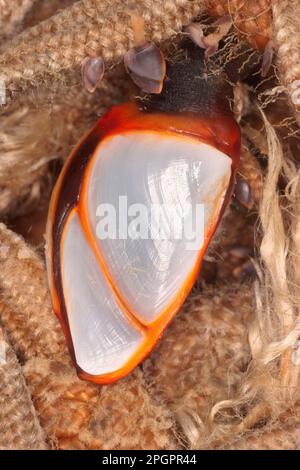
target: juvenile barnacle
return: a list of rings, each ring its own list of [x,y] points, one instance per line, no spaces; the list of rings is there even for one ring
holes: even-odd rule
[[[102,58],[98,56],[92,57],[86,57],[82,63],[82,81],[85,89],[91,93],[95,92],[99,84],[103,78],[105,70],[104,62]]]
[[[238,176],[235,188],[235,196],[238,201],[245,207],[248,209],[252,209],[254,202],[252,195],[251,188],[249,184],[244,178]]]
[[[203,25],[200,23],[192,23],[185,28],[186,31],[190,36],[194,43],[205,50],[205,56],[209,57],[216,53],[219,47],[219,43],[227,34],[231,28],[232,24],[232,20],[230,15],[225,15],[214,22],[215,31],[210,33],[206,35],[204,34]]]
[[[145,40],[144,21],[141,15],[134,9],[130,10],[131,22],[134,35],[134,45],[124,56],[124,63],[127,71],[136,85],[140,87],[144,91],[148,93],[159,93],[161,92],[166,71],[166,66],[164,57],[162,51],[154,44]]]
[[[263,56],[262,64],[261,69],[261,75],[263,78],[266,77],[271,67],[273,59],[274,53],[274,46],[273,41],[269,40],[267,44],[264,51]]]

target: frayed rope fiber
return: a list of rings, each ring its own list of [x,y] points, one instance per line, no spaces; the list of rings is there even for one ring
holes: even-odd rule
[[[274,0],[272,3],[274,34],[274,40],[278,55],[279,69],[283,85],[285,86],[291,103],[295,109],[298,123],[300,123],[300,119],[299,115],[300,109],[300,58],[299,33],[299,25],[300,5],[298,0]]]

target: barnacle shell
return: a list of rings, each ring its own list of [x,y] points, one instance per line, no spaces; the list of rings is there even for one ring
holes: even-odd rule
[[[103,78],[105,69],[104,60],[100,57],[86,57],[82,64],[82,81],[85,89],[91,93],[93,93]]]
[[[145,42],[143,45],[134,47],[127,52],[124,56],[124,64],[134,83],[147,93],[155,93],[157,94],[161,92],[166,72],[166,63],[162,52],[157,46],[151,43]]]
[[[195,281],[203,255],[231,193],[239,151],[239,130],[232,118],[208,119],[179,115],[141,112],[135,104],[126,104],[114,108],[101,119],[70,156],[57,183],[52,197],[48,222],[48,249],[47,256],[49,279],[55,312],[60,319],[80,377],[100,383],[112,382],[126,375],[150,352],[166,327],[183,302]],[[143,206],[149,216],[153,206],[163,207],[158,224],[171,232],[175,218],[180,237],[154,238],[149,231],[147,237],[141,237],[136,224],[128,224],[129,233],[103,236],[103,221],[98,223],[105,207],[115,208],[117,221],[127,216],[126,211],[119,203],[126,197],[129,215],[135,215],[137,208]],[[198,244],[191,249],[191,241],[183,230],[183,219],[195,226]],[[204,204],[204,218],[196,218],[198,204]],[[153,228],[153,219],[144,219],[138,223],[146,223],[146,230]]]

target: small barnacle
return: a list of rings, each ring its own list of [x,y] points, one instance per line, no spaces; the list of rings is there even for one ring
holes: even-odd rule
[[[263,56],[262,64],[261,69],[261,75],[263,78],[266,77],[269,71],[272,64],[273,57],[274,53],[274,48],[273,41],[270,40],[267,44],[264,51]]]
[[[216,21],[213,25],[217,28],[214,32],[204,36],[203,25],[200,23],[192,23],[186,27],[186,31],[190,36],[194,43],[205,50],[205,56],[209,57],[213,55],[218,51],[219,43],[229,31],[232,25],[232,20],[229,15],[225,15]]]
[[[235,196],[236,198],[240,203],[241,204],[248,209],[252,209],[254,202],[250,185],[249,184],[244,178],[238,176],[235,188]]]
[[[98,56],[93,57],[86,57],[82,63],[82,81],[85,89],[91,93],[95,92],[96,89],[103,78],[105,69],[104,62],[102,58]]]
[[[161,92],[166,72],[166,66],[164,57],[162,52],[156,45],[145,40],[144,25],[144,19],[134,10],[130,10],[131,22],[134,34],[134,47],[129,50],[124,56],[124,63],[127,71],[136,85],[146,92],[159,94]]]
[[[288,87],[288,88],[290,92],[291,100],[294,105],[299,106],[300,102],[300,80],[296,79],[298,80],[294,80]]]
[[[256,275],[256,272],[255,267],[251,259],[250,259],[246,261],[241,265],[237,267],[233,270],[233,276],[238,279],[240,280],[249,279],[254,279]]]
[[[248,259],[251,254],[251,249],[247,246],[237,245],[233,245],[228,248],[228,250],[229,254],[235,258],[243,260]]]

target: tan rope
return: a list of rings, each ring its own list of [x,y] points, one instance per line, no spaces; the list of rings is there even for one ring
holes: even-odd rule
[[[270,15],[271,4],[271,0],[221,0],[217,1],[213,0],[207,0],[206,3],[209,15],[219,15],[230,14],[233,20],[234,27],[242,36],[246,36],[248,40],[253,47],[257,47],[263,51],[271,35],[271,13]]]
[[[272,3],[274,31],[274,37],[275,45],[278,57],[278,64],[281,77],[283,83],[287,88],[291,103],[294,106],[299,124],[300,99],[300,58],[299,27],[300,5],[299,0],[274,0]]]
[[[246,368],[250,358],[250,352],[246,342],[247,326],[253,317],[254,312],[252,304],[253,293],[250,285],[242,285],[237,283],[227,284],[224,279],[215,287],[204,286],[203,291],[191,295],[183,308],[183,311],[178,314],[159,347],[144,365],[147,379],[161,399],[165,401],[172,410],[188,444],[192,448],[202,448],[206,447],[212,431],[209,427],[208,420],[209,410],[217,401],[234,395],[237,387],[243,375],[242,371]]]
[[[158,449],[179,447],[172,431],[173,422],[167,409],[155,401],[148,393],[145,387],[141,372],[136,372],[116,385],[97,387],[77,379],[73,366],[69,363],[36,358],[27,362],[24,372],[37,408],[41,421],[53,446],[64,449]]]
[[[0,449],[4,450],[31,449],[46,449],[45,435],[41,427],[23,376],[21,367],[14,353],[1,329],[0,330]]]
[[[300,444],[300,434],[299,430],[300,426],[300,417],[299,419],[300,407],[298,402],[292,409],[279,416],[277,420],[270,423],[256,430],[244,434],[224,448],[226,449],[235,450],[299,450]]]
[[[65,71],[79,67],[86,54],[88,49],[92,49],[106,61],[110,63],[120,61],[132,43],[132,33],[126,3],[122,0],[81,0],[45,21],[27,30],[16,38],[0,57],[0,78],[4,81],[7,91],[7,99],[10,99],[15,90],[21,89],[26,90],[30,85],[43,84],[58,78],[63,78]],[[145,0],[139,4],[145,19],[149,39],[159,42],[173,35],[194,17],[202,11],[201,2],[188,0]]]
[[[8,37],[15,33],[16,29],[20,26],[20,24],[23,20],[26,14],[38,0],[0,0],[0,40]]]
[[[284,398],[288,401],[298,388],[299,372],[299,366],[292,359],[292,350],[295,343],[300,334],[299,300],[299,278],[294,274],[299,272],[298,263],[298,256],[291,255],[295,250],[299,251],[297,231],[295,234],[296,238],[294,245],[294,237],[292,228],[294,224],[293,218],[298,219],[299,215],[299,199],[297,195],[299,187],[299,173],[292,163],[285,161],[282,148],[274,130],[263,114],[264,123],[266,127],[269,151],[269,165],[260,211],[260,216],[264,234],[260,250],[263,262],[266,269],[266,285],[272,285],[272,291],[267,293],[269,313],[269,318],[260,321],[269,321],[271,329],[266,330],[266,334],[269,339],[269,344],[263,346],[262,361],[266,364],[281,354],[280,379]],[[286,194],[289,200],[289,208],[286,212],[277,191],[278,178],[281,173],[284,173],[289,182]],[[287,217],[290,228],[287,233],[285,226]]]
[[[11,213],[15,217],[19,214],[34,208],[36,201],[49,196],[52,185],[53,177],[49,168],[51,162],[58,159],[64,160],[81,137],[106,110],[115,103],[119,103],[136,92],[130,81],[124,77],[124,68],[115,68],[113,76],[109,72],[96,93],[92,95],[85,91],[81,85],[75,82],[72,86],[33,91],[19,98],[13,105],[10,111],[0,116],[0,217]]]
[[[2,302],[0,313],[0,319],[5,326],[11,341],[24,362],[24,374],[42,425],[46,432],[50,445],[56,448],[79,449],[112,448],[151,448],[160,449],[178,446],[173,429],[173,421],[169,410],[147,391],[141,372],[134,373],[127,379],[112,386],[100,387],[78,379],[63,337],[60,326],[52,310],[47,283],[46,272],[44,264],[33,250],[25,244],[24,240],[0,224],[0,283]],[[138,429],[139,433],[133,433],[132,429]],[[2,417],[0,407],[0,422]]]
[[[213,423],[217,417],[231,410],[234,417],[240,414],[238,422],[228,426],[230,419],[222,434],[216,438],[215,445],[219,446],[231,440],[233,435],[245,432],[265,420],[274,420],[286,409],[292,406],[298,398],[299,366],[297,341],[300,333],[299,322],[299,245],[299,238],[295,229],[295,223],[299,217],[299,200],[298,195],[299,173],[291,161],[285,158],[281,144],[272,126],[264,114],[263,117],[268,145],[268,166],[259,212],[262,229],[262,240],[260,248],[262,267],[257,271],[261,282],[256,284],[256,316],[249,328],[249,342],[251,350],[252,360],[242,381],[235,399],[224,400],[213,407],[210,418]],[[283,174],[287,183],[285,198],[280,197],[278,189],[278,180]]]
[[[298,421],[292,419],[293,407],[299,396],[299,253],[299,174],[295,165],[282,150],[279,140],[268,120],[264,118],[268,141],[269,164],[259,207],[263,240],[261,251],[263,266],[259,273],[261,285],[255,284],[257,302],[256,321],[249,323],[254,314],[251,303],[252,291],[247,286],[226,284],[227,271],[218,270],[224,282],[215,288],[209,288],[188,303],[144,368],[144,374],[138,371],[125,380],[111,387],[99,387],[79,381],[70,360],[60,328],[53,314],[49,297],[44,264],[22,239],[0,225],[0,256],[1,320],[20,360],[24,361],[24,373],[42,424],[53,447],[70,448],[171,448],[180,446],[175,434],[174,417],[181,428],[184,440],[192,447],[274,447],[276,442],[285,449],[300,445],[297,436]],[[26,191],[45,175],[48,159],[65,156],[89,122],[96,118],[98,96],[101,101],[100,112],[115,101],[123,100],[127,94],[116,69],[108,73],[116,74],[118,86],[111,84],[109,75],[96,96],[84,95],[79,84],[79,67],[89,48],[104,56],[108,69],[119,62],[133,39],[124,1],[82,0],[6,42],[0,57],[0,76],[5,80],[9,100],[18,94],[9,113],[1,117],[0,149],[1,155],[0,184],[5,190],[0,199],[0,212],[12,214],[18,205],[11,202],[15,194],[18,201],[32,197]],[[178,0],[172,1],[144,0],[138,3],[145,18],[148,38],[159,42],[168,39],[207,6],[214,15],[232,14],[236,31],[247,34],[251,43],[260,46],[270,37],[270,1],[221,0],[217,2]],[[273,2],[275,40],[281,77],[297,110],[294,82],[298,80],[299,48],[296,39],[295,14],[298,2]],[[251,177],[261,193],[260,170],[245,150],[241,171]],[[50,128],[54,135],[49,149],[42,146]],[[278,191],[278,181],[283,179],[287,184],[284,197]],[[34,135],[38,121],[44,121],[41,134]],[[284,421],[282,412],[287,406],[292,409]],[[8,182],[14,182],[13,190],[7,194]],[[236,239],[246,237],[243,230]],[[178,379],[178,387],[174,387],[174,377]],[[235,229],[240,224],[232,218]],[[74,105],[78,92],[78,107]]]
[[[0,57],[0,77],[6,85],[8,102],[16,92],[27,89],[32,86],[46,86],[55,80],[68,80],[68,72],[77,70],[89,50],[101,56],[110,66],[122,60],[124,54],[132,44],[133,36],[127,9],[127,3],[122,0],[81,0],[66,8],[44,21],[33,26],[11,40]],[[239,0],[229,1],[225,8],[223,0],[219,0],[212,9],[210,0],[142,0],[136,3],[144,17],[148,38],[159,43],[173,36],[194,18],[201,13],[209,11],[215,14],[222,13],[228,13],[232,15],[235,27],[238,32],[245,33],[253,45],[263,48],[270,34],[270,19],[269,0],[252,1],[244,3]]]
[[[58,321],[52,312],[52,308],[48,290],[46,275],[44,264],[33,250],[27,247],[23,240],[5,227],[4,224],[0,224],[0,283],[2,291],[2,302],[9,307],[3,319],[4,324],[14,345],[16,343],[26,359],[36,355],[57,357],[65,353],[65,342]]]

